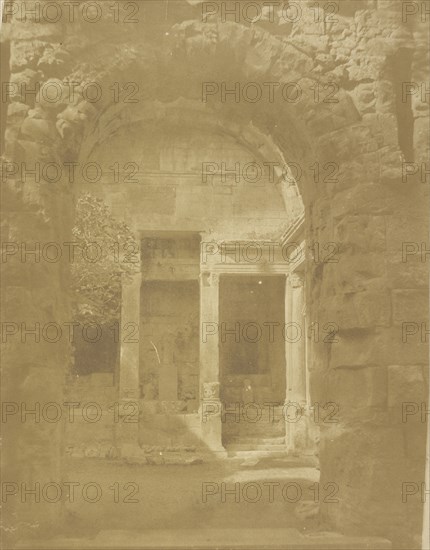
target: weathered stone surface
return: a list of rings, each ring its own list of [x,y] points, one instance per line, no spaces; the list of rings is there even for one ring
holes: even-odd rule
[[[400,408],[402,403],[407,402],[421,403],[426,400],[425,383],[423,376],[423,366],[388,366],[388,406],[393,407]]]
[[[410,290],[393,290],[393,323],[398,324],[409,321],[414,321],[419,323],[424,321],[428,318],[429,306],[427,299],[427,292],[424,290]]]
[[[375,408],[383,411],[387,405],[387,371],[386,367],[372,367],[368,368],[339,368],[329,373],[328,385],[329,387],[329,395],[336,396],[337,401],[334,401],[340,410],[334,418],[343,421],[349,418],[353,418],[357,416],[356,409],[364,409]]]
[[[402,1],[342,1],[335,21],[324,21],[328,10],[303,3],[303,17],[293,24],[266,21],[253,24],[213,19],[208,24],[181,12],[184,2],[167,2],[154,25],[144,17],[136,27],[113,23],[113,9],[103,23],[91,25],[43,24],[18,17],[10,26],[12,84],[79,82],[75,97],[56,103],[20,91],[9,105],[5,136],[7,157],[15,162],[99,162],[104,166],[139,162],[138,181],[94,185],[90,190],[109,204],[116,216],[137,231],[188,231],[204,233],[212,238],[277,239],[305,209],[306,238],[309,243],[339,243],[339,263],[325,263],[306,257],[306,317],[309,322],[338,324],[337,343],[310,342],[307,351],[310,373],[310,398],[339,403],[341,423],[322,428],[320,458],[322,481],[339,484],[340,504],[321,503],[323,520],[347,533],[387,536],[407,548],[421,527],[422,508],[419,499],[408,508],[399,500],[399,481],[410,478],[423,481],[424,458],[422,425],[410,430],[397,417],[399,402],[426,400],[428,349],[420,327],[428,318],[427,267],[419,252],[402,262],[402,243],[426,243],[428,231],[426,204],[428,189],[423,181],[401,181],[408,140],[416,163],[428,162],[428,104],[419,92],[400,105],[398,95],[400,81],[426,82],[427,31],[418,14],[402,22]],[[15,241],[69,240],[74,208],[72,193],[15,177],[7,185],[8,239]],[[30,266],[9,262],[5,283],[4,320],[30,321],[71,320],[73,312],[68,289],[69,265]],[[29,399],[35,390],[39,399],[62,399],[65,372],[72,355],[69,341],[53,346],[29,341],[23,348],[16,340],[5,345],[7,390]],[[136,464],[184,463],[180,443],[167,441],[172,431],[192,445],[201,442],[201,423],[197,414],[161,415],[160,406],[147,404],[149,423],[139,425],[142,444],[147,438],[155,442],[149,456],[133,448]],[[36,430],[16,424],[16,447],[7,454],[12,476],[61,476],[61,424]],[[212,181],[204,187],[199,181],[202,162],[248,162],[257,161],[297,162],[304,174],[295,184],[252,188],[231,182],[223,187]],[[219,95],[201,103],[202,82],[298,83],[304,94],[300,101],[222,102]],[[87,439],[66,449],[73,457],[118,457],[112,425],[107,423],[94,443],[92,430],[79,430],[75,437]],[[51,508],[50,513],[12,514],[11,524],[36,520],[44,528],[62,520]],[[113,82],[138,84],[139,102],[130,104],[111,95]],[[84,84],[93,81],[101,82],[104,100],[92,104],[81,97]],[[311,165],[337,164],[337,179],[315,178]],[[418,333],[406,343],[402,338],[402,322],[417,323]],[[403,49],[413,51],[411,66],[395,66]],[[219,422],[208,428],[210,442],[222,440]],[[329,83],[333,83],[337,102],[324,101]],[[90,187],[79,177],[72,192],[80,193]],[[324,87],[316,100],[315,84]]]
[[[419,333],[414,341],[411,337],[407,342],[402,341],[402,329],[400,325],[389,329],[380,329],[374,332],[354,330],[339,333],[339,342],[331,346],[331,364],[334,368],[339,367],[359,367],[385,365],[389,365],[396,362],[403,365],[407,365],[415,362],[423,365],[427,364],[426,349],[426,344],[419,341]]]

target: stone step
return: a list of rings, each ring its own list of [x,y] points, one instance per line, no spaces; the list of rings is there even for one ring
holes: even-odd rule
[[[257,437],[281,437],[285,435],[285,425],[281,424],[277,425],[272,423],[258,424],[234,423],[224,423],[222,427],[224,434],[228,434],[232,436]]]
[[[270,400],[254,400],[253,405],[249,404],[244,404],[240,399],[236,401],[235,400],[223,401],[223,408],[222,412],[228,416],[234,418],[234,413],[238,414],[242,416],[246,416],[254,418],[259,411],[261,415],[260,419],[271,419],[275,421],[281,421],[284,419],[283,414],[283,406],[274,406],[270,404],[265,405],[265,403],[271,403]]]
[[[257,445],[251,447],[248,445],[233,444],[235,445],[226,445],[226,450],[229,457],[244,458],[259,457],[257,458],[270,457],[275,457],[279,458],[287,456],[287,450],[285,445]]]
[[[225,418],[222,418],[222,423],[229,426],[234,425],[243,427],[248,426],[246,427],[262,428],[267,427],[271,427],[275,428],[280,427],[285,428],[285,422],[281,421],[270,421],[267,419],[263,419],[263,418],[256,422],[252,422],[246,421],[246,418],[238,417],[236,421],[234,416],[225,416]]]
[[[247,431],[250,433],[264,433],[265,430],[270,431],[279,431],[285,432],[285,424],[283,423],[262,422],[258,423],[236,422],[229,422],[225,421],[227,422],[223,422],[223,427],[230,429],[235,429],[235,431]]]
[[[276,410],[269,413],[268,409],[261,408],[260,410],[245,409],[242,407],[234,409],[233,407],[229,409],[225,408],[221,411],[227,422],[235,422],[237,418],[240,422],[250,424],[280,424],[285,423],[285,419],[282,415],[282,410]]]
[[[251,445],[256,444],[265,444],[265,440],[268,440],[266,444],[270,444],[270,440],[278,439],[280,443],[271,443],[274,444],[279,444],[284,441],[285,437],[285,433],[267,432],[262,434],[258,433],[252,433],[234,432],[236,433],[223,432],[223,440],[232,444],[237,443],[243,443]]]
[[[280,433],[276,432],[253,433],[245,432],[235,432],[233,433],[225,431],[223,433],[223,440],[233,443],[240,443],[244,442],[246,444],[260,444],[266,442],[263,440],[268,440],[279,439],[279,441],[284,440],[285,436],[284,432]]]
[[[285,450],[285,444],[283,443],[273,444],[275,443],[259,443],[253,444],[245,443],[239,442],[241,443],[226,444],[228,450],[234,451],[251,450],[249,451],[256,450],[272,451],[281,450]]]
[[[260,459],[271,458],[282,459],[287,457],[287,450],[281,451],[257,451],[251,450],[253,451],[243,451],[227,451],[227,458],[232,459],[239,459],[243,460],[252,459]]]
[[[226,445],[239,445],[248,446],[252,449],[259,445],[285,445],[285,437],[267,437],[263,438],[259,437],[243,437],[239,436],[237,437],[231,437],[226,440]]]

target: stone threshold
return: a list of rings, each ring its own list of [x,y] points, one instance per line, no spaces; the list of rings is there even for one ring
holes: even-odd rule
[[[133,446],[125,452],[118,451],[115,456],[102,456],[96,455],[74,454],[69,455],[70,459],[75,460],[95,461],[100,460],[114,464],[120,464],[118,463],[137,465],[159,466],[176,465],[195,465],[222,462],[236,463],[246,465],[253,463],[262,465],[269,465],[273,463],[281,464],[285,467],[305,467],[318,468],[319,463],[318,458],[313,455],[306,455],[298,456],[285,452],[243,451],[229,452],[229,450],[215,451],[208,452],[202,449],[198,449],[197,452],[185,451],[170,451],[172,450],[152,452],[145,451],[136,446]]]

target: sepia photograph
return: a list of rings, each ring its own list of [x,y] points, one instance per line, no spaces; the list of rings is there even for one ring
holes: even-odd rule
[[[430,550],[429,367],[430,0],[0,0],[1,120],[1,403],[0,550]]]

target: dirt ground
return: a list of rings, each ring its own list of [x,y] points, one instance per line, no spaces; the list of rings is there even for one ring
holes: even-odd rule
[[[226,460],[193,465],[168,465],[161,466],[133,465],[112,461],[70,459],[67,468],[69,482],[80,483],[75,489],[75,502],[66,502],[67,531],[94,534],[100,530],[131,529],[247,528],[294,527],[304,532],[321,528],[313,514],[317,509],[316,499],[325,497],[324,491],[317,495],[314,488],[320,474],[316,469],[308,467],[292,467],[286,469],[281,459],[263,459],[251,465],[242,460]],[[97,503],[85,502],[81,488],[88,483],[97,483],[102,493]],[[89,486],[86,496],[90,499],[97,499],[96,489]],[[239,483],[239,494],[232,493],[235,483]],[[223,495],[222,482],[227,490]],[[273,482],[272,487],[267,486],[267,482]],[[254,485],[245,487],[246,482]]]

